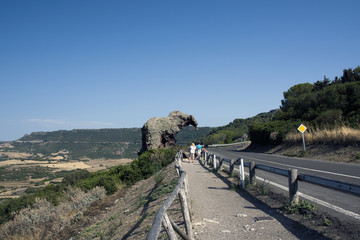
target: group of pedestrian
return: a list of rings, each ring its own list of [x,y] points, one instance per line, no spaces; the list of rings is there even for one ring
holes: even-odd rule
[[[196,156],[196,159],[200,159],[201,153],[202,153],[203,145],[200,144],[200,143],[196,145],[193,142],[190,146],[189,152],[190,152],[189,160],[190,162],[194,162]]]

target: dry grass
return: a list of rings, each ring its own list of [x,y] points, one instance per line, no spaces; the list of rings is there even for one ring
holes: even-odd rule
[[[305,142],[308,144],[338,144],[347,145],[356,144],[360,143],[360,129],[356,129],[345,126],[341,126],[343,127],[339,127],[332,129],[319,129],[309,128],[305,133]],[[298,132],[294,132],[286,135],[284,139],[284,143],[290,143],[290,144],[302,142],[302,135]]]
[[[43,199],[37,199],[33,207],[21,210],[15,217],[14,220],[8,222],[0,227],[0,239],[58,239],[60,231],[82,216],[82,211],[88,208],[92,202],[102,199],[105,195],[106,192],[104,188],[97,187],[86,193],[83,192],[78,189],[69,189],[66,193],[66,201],[56,206],[54,206],[49,202]]]

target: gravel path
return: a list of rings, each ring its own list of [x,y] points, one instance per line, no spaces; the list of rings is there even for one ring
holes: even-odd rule
[[[288,225],[285,220],[280,217],[276,210],[269,209],[265,209],[257,204],[255,205],[250,201],[249,197],[243,196],[234,190],[230,190],[226,181],[220,178],[198,162],[188,163],[184,158],[183,169],[188,172],[192,214],[192,221],[195,238],[207,240],[216,239],[216,240],[223,239],[250,239],[254,240],[259,239],[277,239],[299,239],[300,236],[296,237],[283,225]]]

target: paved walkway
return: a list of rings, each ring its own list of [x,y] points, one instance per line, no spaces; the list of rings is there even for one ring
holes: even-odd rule
[[[218,177],[216,173],[212,173],[208,168],[203,166],[197,161],[189,164],[185,158],[182,167],[188,173],[191,203],[193,228],[195,238],[207,240],[216,239],[216,240],[223,239],[250,239],[254,240],[259,239],[277,239],[298,239],[303,237],[296,236],[283,226],[288,225],[285,220],[281,218],[279,213],[271,209],[261,210],[250,201],[251,200],[247,194],[242,194],[230,189],[226,181]]]

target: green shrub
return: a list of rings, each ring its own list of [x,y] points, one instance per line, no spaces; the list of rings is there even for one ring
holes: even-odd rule
[[[120,181],[114,176],[110,176],[105,173],[100,175],[95,175],[83,180],[79,181],[75,186],[80,188],[80,189],[84,191],[88,191],[98,186],[106,188],[105,189],[107,194],[110,195],[116,192],[117,188],[116,184]]]
[[[66,185],[72,185],[72,186],[77,184],[80,180],[84,179],[89,178],[91,174],[86,170],[80,170],[68,174],[64,176],[63,180],[61,181]]]
[[[0,236],[4,239],[63,239],[60,234],[63,229],[70,226],[73,222],[82,217],[82,211],[86,210],[94,201],[102,199],[105,195],[105,189],[97,187],[86,193],[85,193],[77,189],[70,188],[66,191],[66,195],[63,202],[56,206],[52,204],[44,199],[36,198],[32,208],[28,207],[23,209],[15,216],[13,221],[10,221],[0,227]],[[79,212],[74,217],[73,212]]]
[[[324,216],[323,218],[324,224],[325,226],[329,226],[333,225],[331,221],[327,218]]]
[[[258,123],[252,124],[249,128],[249,132],[250,138],[253,143],[256,143],[264,145],[269,144],[278,144],[282,142],[284,137],[287,132],[291,130],[296,129],[298,124],[290,121],[277,120],[272,122],[264,123]]]
[[[308,201],[302,200],[297,204],[293,203],[293,202],[289,205],[290,204],[285,204],[284,207],[283,206],[285,212],[289,214],[301,214],[306,215],[310,213],[308,212],[312,212],[316,210],[317,210],[317,206],[314,204],[309,203]]]
[[[13,213],[17,212],[24,208],[30,207],[35,203],[35,199],[38,198],[45,199],[55,205],[59,204],[60,200],[64,195],[64,189],[65,189],[63,184],[59,184],[55,185],[51,184],[40,189],[33,193],[24,195],[19,198],[15,199],[8,199],[5,203],[0,205],[0,224],[1,224],[10,220],[13,219]]]
[[[97,186],[103,186],[106,190],[108,195],[114,193],[117,189],[117,184],[122,182],[129,186],[140,180],[144,179],[149,177],[166,166],[173,161],[176,153],[175,149],[153,149],[145,152],[130,164],[128,165],[120,165],[112,168],[106,171],[99,172],[93,173],[88,174],[84,172],[83,173],[86,177],[78,181],[75,186],[79,187],[83,190],[87,191]],[[75,177],[70,175],[67,179],[67,181],[73,182],[75,181],[70,181]]]

